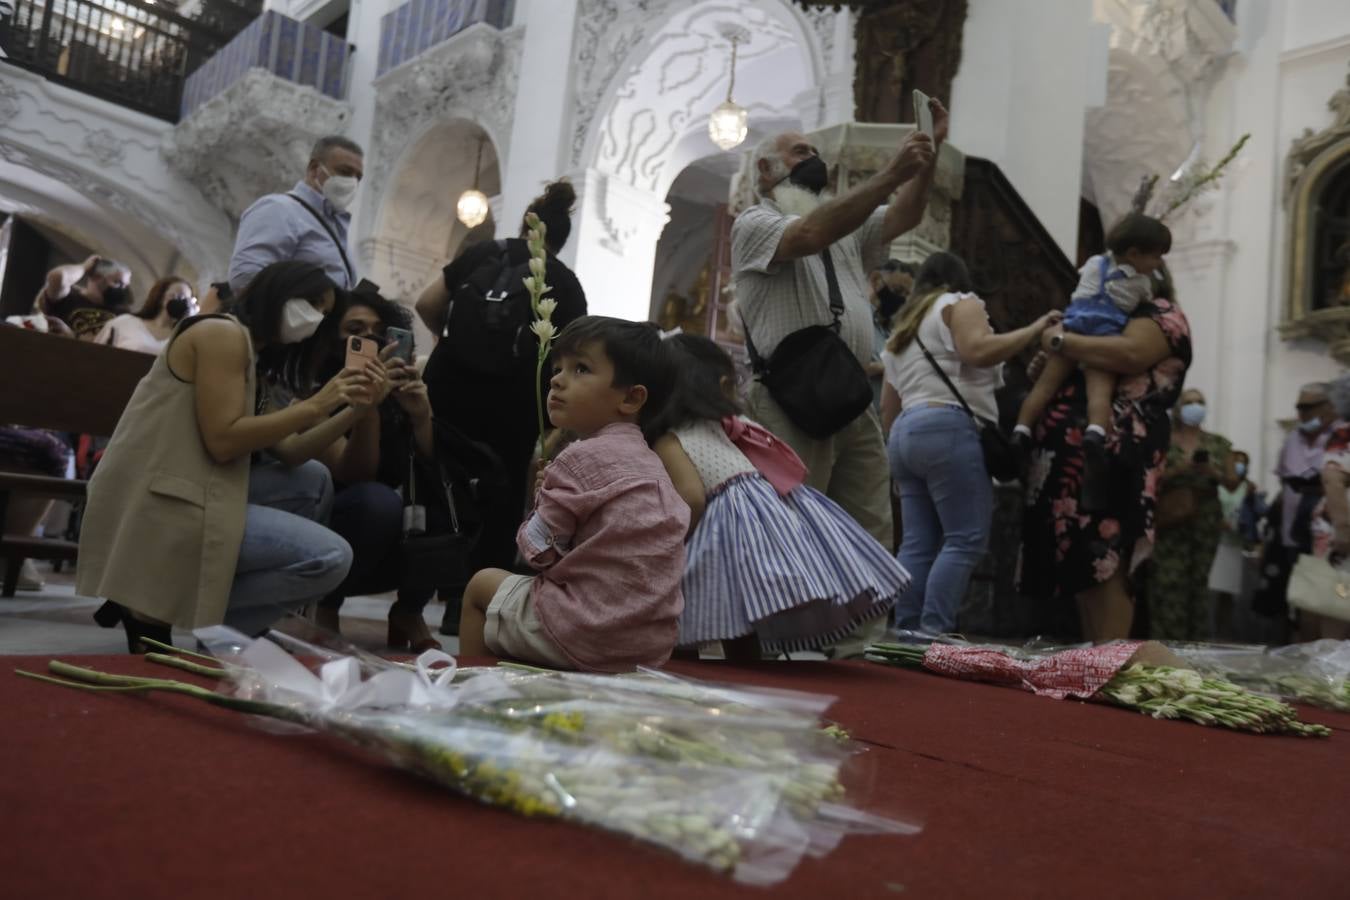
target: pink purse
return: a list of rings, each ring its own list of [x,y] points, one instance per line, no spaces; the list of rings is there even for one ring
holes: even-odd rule
[[[735,416],[727,416],[722,419],[723,429],[727,436],[782,497],[805,482],[807,472],[806,466],[792,448],[765,428],[746,419]]]

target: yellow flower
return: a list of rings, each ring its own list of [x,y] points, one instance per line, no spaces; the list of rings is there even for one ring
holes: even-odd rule
[[[538,316],[542,319],[549,320],[557,305],[557,300],[552,298],[540,299],[538,306]]]
[[[534,257],[529,260],[529,267],[531,272],[534,276],[542,278],[545,274],[545,260],[537,257]]]
[[[527,291],[533,294],[536,289],[536,279],[532,276],[523,278],[523,284]]]

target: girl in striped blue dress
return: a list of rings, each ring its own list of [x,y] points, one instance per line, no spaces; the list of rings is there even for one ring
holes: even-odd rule
[[[708,338],[680,334],[666,340],[678,363],[679,380],[666,408],[651,425],[647,436],[692,513],[682,588],[686,605],[679,621],[679,647],[721,640],[730,659],[831,646],[863,622],[887,613],[910,580],[895,558],[834,502],[803,483],[806,469],[792,449],[765,429],[742,417],[735,395],[736,374],[732,359]]]

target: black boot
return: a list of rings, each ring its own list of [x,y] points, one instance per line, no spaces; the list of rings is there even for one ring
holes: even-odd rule
[[[1019,473],[1024,477],[1030,465],[1032,446],[1030,435],[1020,431],[1014,430],[1009,441],[1015,453]]]
[[[453,595],[445,597],[445,610],[439,632],[444,635],[457,636],[459,632],[460,619],[462,610],[462,598],[457,590]]]
[[[105,628],[112,628],[121,623],[125,631],[129,653],[136,654],[146,652],[151,649],[141,643],[142,636],[172,647],[171,627],[165,624],[151,623],[136,619],[124,608],[112,601],[107,601],[93,614],[96,623]]]

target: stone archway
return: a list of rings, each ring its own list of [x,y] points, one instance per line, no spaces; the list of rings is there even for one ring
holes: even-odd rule
[[[424,287],[457,252],[470,234],[470,229],[457,219],[454,205],[462,192],[474,186],[474,168],[481,145],[481,161],[477,187],[491,199],[501,193],[501,173],[497,147],[488,132],[478,122],[457,117],[434,123],[413,140],[389,172],[384,192],[378,199],[372,236],[361,243],[361,252],[366,271],[388,297],[411,305]],[[496,230],[491,212],[487,221],[472,230],[474,239],[491,237]],[[429,350],[430,336],[418,322],[418,345]],[[496,236],[507,236],[508,228]]]
[[[166,123],[132,123],[106,104],[12,67],[0,81],[0,200],[8,211],[45,223],[96,252],[118,258],[132,267],[134,291],[142,295],[159,276],[173,273],[201,279],[203,283],[223,275],[232,241],[228,218],[208,203],[194,187],[167,169],[160,154],[162,136],[170,129]]]
[[[570,155],[581,199],[572,255],[594,312],[633,318],[648,317],[658,239],[671,216],[666,194],[690,165],[720,155],[707,136],[707,115],[725,98],[730,62],[726,28],[739,28],[745,37],[738,50],[735,100],[749,110],[751,133],[744,144],[711,169],[735,171],[733,162],[768,131],[820,125],[821,89],[833,50],[824,36],[834,36],[834,14],[808,17],[785,0],[711,1],[689,4],[663,0],[618,9],[603,0],[581,0],[578,12],[576,81]]]

